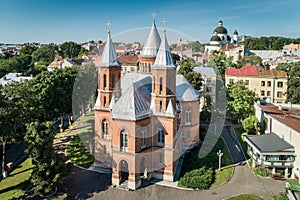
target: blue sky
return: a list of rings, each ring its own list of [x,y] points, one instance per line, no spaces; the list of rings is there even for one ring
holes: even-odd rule
[[[254,36],[268,36],[273,35],[289,37],[300,37],[300,0],[258,0],[246,1],[230,0],[224,1],[212,0],[208,1],[200,0],[154,0],[142,1],[130,0],[116,1],[112,0],[108,1],[92,0],[83,1],[67,0],[0,0],[0,11],[1,15],[0,28],[0,43],[19,43],[36,41],[37,42],[47,43],[52,42],[57,43],[61,43],[65,41],[71,41],[82,42],[90,40],[106,39],[106,23],[109,19],[112,24],[111,29],[112,35],[133,29],[151,26],[151,12],[155,11],[157,14],[157,27],[164,27],[161,22],[164,17],[168,22],[165,26],[168,29],[172,29],[187,35],[192,39],[202,42],[207,42],[211,36],[214,28],[216,27],[220,18],[231,35],[236,27],[240,34]],[[143,40],[142,33],[129,31],[128,35],[135,35],[137,41]],[[127,40],[125,38],[119,37],[118,40]]]

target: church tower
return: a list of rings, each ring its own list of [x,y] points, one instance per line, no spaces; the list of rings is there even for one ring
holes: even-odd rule
[[[156,27],[154,16],[155,18],[156,14],[154,13],[152,13],[153,21],[151,29],[148,36],[145,44],[139,57],[139,63],[138,70],[136,70],[140,73],[151,73],[151,66],[154,64],[155,60],[161,41],[158,31]]]
[[[99,61],[96,65],[98,72],[98,95],[94,109],[95,109],[95,138],[94,142],[95,146],[95,165],[107,171],[110,171],[111,165],[111,159],[112,155],[111,142],[113,137],[112,132],[112,121],[110,113],[110,104],[113,104],[117,98],[119,98],[121,91],[121,64],[118,59],[111,37],[109,27],[110,29],[110,24],[108,21],[108,35],[106,43],[103,52]]]
[[[166,113],[170,99],[173,106],[175,105],[176,97],[175,95],[176,91],[176,66],[174,65],[169,47],[166,36],[166,30],[164,30],[162,39],[156,59],[152,67],[152,100],[155,105],[155,111],[159,113]]]

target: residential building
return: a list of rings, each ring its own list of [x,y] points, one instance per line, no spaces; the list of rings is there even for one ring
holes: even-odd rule
[[[267,70],[262,67],[253,66],[245,66],[239,69],[235,68],[227,68],[225,74],[225,79],[226,85],[234,83],[238,81],[244,82],[249,89],[254,91],[260,99],[264,99],[268,102],[277,103],[283,103],[287,100],[285,94],[287,90],[287,75],[285,71],[281,70]]]
[[[300,173],[300,148],[299,144],[300,138],[300,110],[288,107],[276,106],[271,104],[263,105],[255,102],[255,114],[261,123],[266,123],[266,130],[264,135],[254,136],[250,136],[246,137],[246,141],[249,145],[248,152],[251,157],[255,160],[255,164],[257,164],[272,168],[272,172],[274,173],[278,172],[278,168],[279,169],[283,170],[286,177],[290,176],[295,179],[299,181]],[[263,148],[259,153],[259,147]],[[260,153],[263,149],[265,152]]]
[[[0,79],[0,85],[4,86],[9,83],[12,82],[20,82],[28,80],[30,80],[34,77],[32,76],[22,76],[22,73],[9,73],[7,74]]]
[[[121,74],[123,77],[126,73],[130,73],[137,72],[137,69],[139,64],[139,60],[138,56],[133,54],[128,54],[130,55],[122,55],[118,56],[118,60],[122,63],[122,67]]]
[[[214,69],[211,67],[194,67],[194,71],[201,73],[201,75],[204,81],[203,80],[202,93],[203,95],[200,101],[200,107],[201,109],[204,105],[204,98],[205,94],[208,94],[211,98],[212,103],[214,104],[216,101],[216,84],[217,76]]]
[[[128,73],[121,77],[122,65],[117,57],[109,32],[101,59],[96,65],[98,69],[98,95],[95,106],[95,161],[94,165],[102,170],[112,174],[112,184],[134,190],[138,188],[149,178],[173,182],[178,178],[181,168],[179,162],[181,155],[188,149],[199,143],[199,94],[182,75],[176,75],[176,67],[173,63],[165,32],[161,40],[153,20],[153,25],[140,57],[140,73]]]
[[[67,58],[63,59],[61,58],[55,58],[53,62],[48,65],[47,69],[48,71],[52,71],[56,69],[62,69],[66,67],[71,67],[75,65],[74,61],[71,60]]]

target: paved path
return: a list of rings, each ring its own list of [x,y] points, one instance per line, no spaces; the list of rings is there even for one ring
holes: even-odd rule
[[[235,134],[232,130],[231,128],[223,128],[221,136],[222,136],[225,141],[227,145],[232,158],[232,163],[234,164],[242,162],[246,160],[245,156],[243,152],[243,150],[236,135]]]

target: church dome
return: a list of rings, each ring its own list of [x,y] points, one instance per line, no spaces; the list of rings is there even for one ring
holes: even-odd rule
[[[233,34],[234,35],[238,35],[238,33],[236,29]]]
[[[218,35],[214,34],[211,38],[210,41],[215,41],[220,42],[221,40],[221,39]]]
[[[227,34],[228,33],[226,28],[223,27],[223,21],[221,20],[219,20],[219,23],[217,28],[215,28],[214,32],[217,32],[217,34]]]
[[[228,33],[226,28],[220,26],[216,28],[215,28],[214,32],[217,32],[217,34],[227,34]]]

